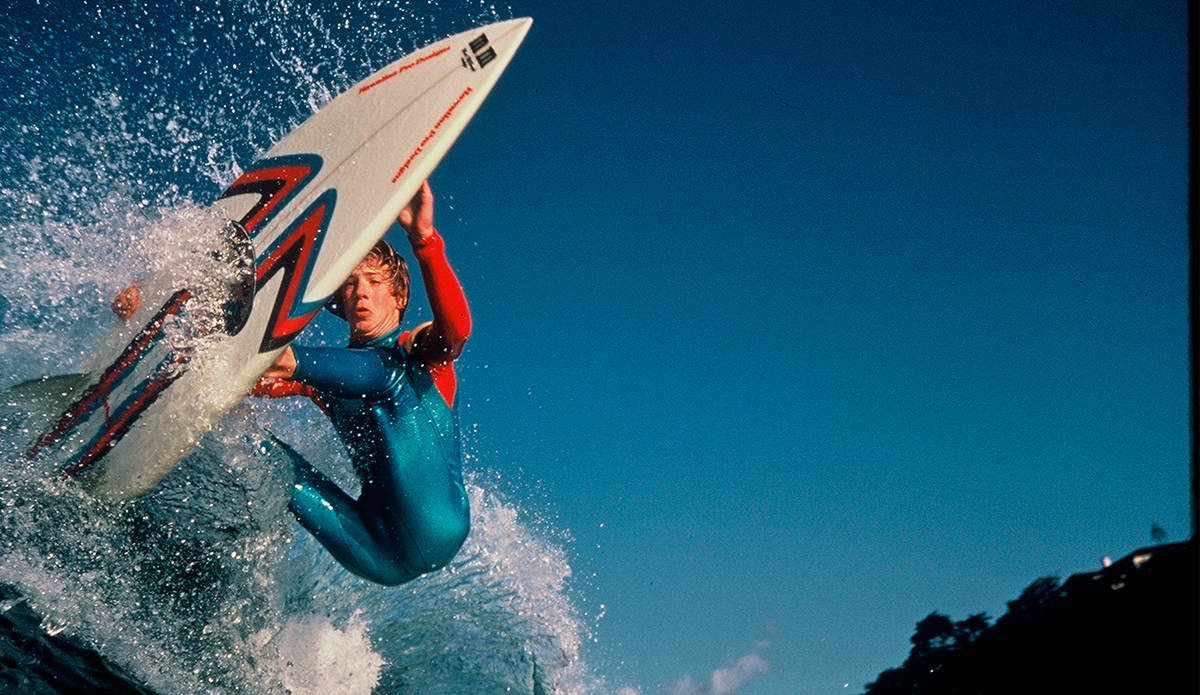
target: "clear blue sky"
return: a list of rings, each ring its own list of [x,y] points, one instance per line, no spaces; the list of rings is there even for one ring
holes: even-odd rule
[[[762,656],[773,669],[744,687],[746,695],[852,692],[905,657],[914,623],[931,611],[998,614],[1035,577],[1085,571],[1147,543],[1155,521],[1176,541],[1187,536],[1186,14],[1184,2],[968,3],[602,3],[512,2],[512,13],[536,18],[530,36],[497,90],[433,181],[441,195],[454,195],[454,212],[440,217],[472,299],[478,328],[463,372],[464,418],[478,423],[477,453],[482,464],[520,471],[577,540],[572,549],[589,603],[605,605],[598,646],[644,694],[689,673],[700,682],[774,626]]]
[[[657,2],[444,2],[434,5],[341,0],[322,4],[326,24],[239,25],[240,5],[205,2],[199,15],[168,7],[155,27],[89,19],[75,38],[64,14],[58,52],[5,46],[0,62],[24,96],[5,100],[6,130],[46,102],[112,114],[87,100],[106,83],[120,85],[129,115],[143,102],[159,112],[206,114],[198,132],[170,131],[174,150],[146,151],[148,191],[168,181],[212,199],[212,181],[192,182],[196,166],[211,172],[231,153],[243,163],[303,112],[308,89],[318,101],[410,49],[490,17],[533,16],[534,27],[497,88],[432,179],[449,254],[471,300],[476,328],[459,370],[461,411],[474,469],[495,471],[522,508],[570,534],[575,598],[595,629],[586,656],[609,685],[653,695],[690,674],[694,684],[751,653],[743,695],[850,694],[905,657],[914,624],[934,609],[959,619],[984,610],[994,618],[1037,576],[1083,572],[1149,543],[1152,522],[1180,541],[1189,533],[1186,168],[1186,4],[1182,2]],[[278,65],[237,52],[259,39],[287,46]],[[185,87],[193,77],[210,89],[151,90],[163,65]],[[169,132],[132,116],[119,132]],[[39,151],[41,140],[27,134],[4,152]],[[66,165],[75,142],[42,166]],[[73,47],[95,41],[96,63]]]

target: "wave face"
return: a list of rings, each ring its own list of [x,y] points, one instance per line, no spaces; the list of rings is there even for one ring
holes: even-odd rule
[[[308,405],[247,403],[225,418],[192,455],[150,494],[125,504],[96,501],[19,458],[37,416],[8,405],[0,412],[0,623],[16,630],[17,638],[74,644],[53,666],[87,682],[97,655],[112,666],[112,677],[157,693],[585,693],[598,684],[579,656],[589,627],[571,599],[563,533],[544,523],[528,523],[520,506],[502,496],[497,475],[470,479],[473,531],[451,566],[398,588],[378,587],[348,574],[293,522],[287,510],[289,464],[262,445],[271,430],[346,483],[348,464],[323,416]],[[314,3],[242,0],[181,7],[136,3],[41,3],[0,19],[0,114],[0,382],[7,384],[78,369],[112,320],[106,304],[116,291],[149,268],[167,264],[220,227],[204,209],[253,157],[353,82],[428,41],[502,17],[486,2],[423,4],[420,9],[363,0]],[[51,667],[47,649],[22,655],[32,671]],[[0,685],[18,681],[16,672],[0,670]]]

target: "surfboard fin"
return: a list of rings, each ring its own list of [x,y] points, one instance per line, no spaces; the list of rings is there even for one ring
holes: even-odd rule
[[[91,381],[91,374],[82,373],[40,377],[23,382],[9,388],[0,393],[0,402],[7,406],[34,412],[58,412],[65,409]]]

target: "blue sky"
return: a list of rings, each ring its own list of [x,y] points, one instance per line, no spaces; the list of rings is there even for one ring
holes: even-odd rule
[[[460,367],[460,408],[474,467],[569,542],[576,599],[596,629],[587,653],[597,674],[646,695],[700,693],[716,668],[746,677],[732,692],[751,695],[852,693],[906,656],[913,625],[934,609],[958,619],[986,610],[994,619],[1035,578],[1096,568],[1149,542],[1152,522],[1178,541],[1188,534],[1186,5],[1182,2],[402,3],[348,0],[320,4],[345,18],[310,30],[297,23],[238,25],[238,10],[204,4],[199,21],[187,9],[159,6],[132,31],[118,8],[97,21],[58,10],[56,42],[89,50],[6,50],[0,57],[22,98],[5,97],[5,133],[43,117],[28,110],[55,103],[61,110],[44,121],[113,117],[88,99],[112,84],[131,115],[144,103],[185,127],[163,152],[140,144],[115,149],[146,161],[146,183],[165,198],[211,199],[211,174],[228,155],[242,162],[326,94],[409,49],[474,24],[476,17],[533,16],[534,26],[504,77],[433,177],[438,225],[476,322]],[[69,170],[75,139],[41,163],[94,186],[132,185],[121,176]],[[6,215],[76,215],[88,194],[69,192],[39,210],[2,199]],[[286,44],[294,61],[256,61],[252,39]],[[161,67],[208,89],[150,89]],[[161,123],[96,125],[117,134],[163,133]],[[4,152],[32,156],[44,141],[26,133]],[[141,161],[111,163],[116,173],[142,169]]]
[[[745,694],[857,692],[880,671],[904,660],[913,624],[931,611],[998,614],[1036,577],[1085,571],[1148,543],[1155,521],[1176,541],[1188,535],[1185,3],[665,3],[511,3],[512,14],[534,16],[534,29],[495,92],[433,179],[437,194],[454,199],[438,217],[471,299],[477,327],[462,371],[463,419],[475,424],[478,463],[518,478],[574,537],[575,561],[591,610],[603,603],[597,649],[628,682],[648,694],[688,673],[698,682],[765,636],[771,672],[744,685]]]

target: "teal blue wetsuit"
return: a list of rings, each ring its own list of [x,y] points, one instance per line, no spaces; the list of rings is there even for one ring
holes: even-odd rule
[[[251,393],[268,397],[309,396],[323,408],[347,448],[363,489],[358,500],[352,498],[282,442],[279,447],[292,458],[296,479],[289,507],[301,522],[350,572],[379,583],[396,585],[446,565],[453,557],[469,532],[469,506],[462,478],[462,460],[455,404],[457,386],[453,363],[461,353],[471,329],[467,300],[445,257],[444,241],[436,232],[410,242],[421,272],[434,320],[406,335],[398,328],[366,343],[351,342],[347,348],[292,348],[297,362],[294,374],[288,379],[263,378]]]
[[[301,522],[349,571],[376,582],[393,586],[448,564],[469,531],[469,509],[461,472],[461,450],[456,413],[436,388],[427,367],[399,345],[399,328],[366,344],[352,344],[347,348],[294,348],[297,365],[292,381],[312,387],[347,448],[363,488],[357,501],[284,445],[294,464],[296,482],[289,507]]]

